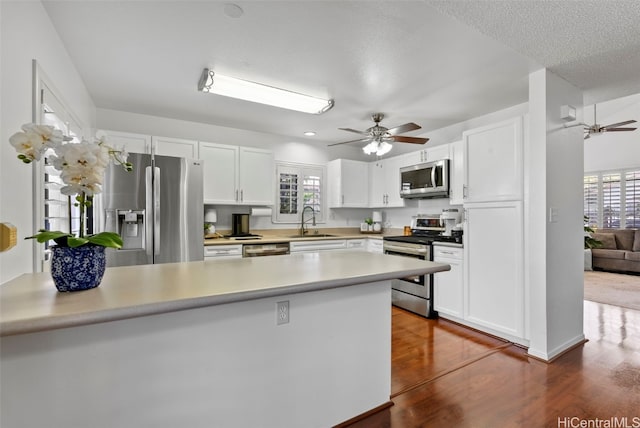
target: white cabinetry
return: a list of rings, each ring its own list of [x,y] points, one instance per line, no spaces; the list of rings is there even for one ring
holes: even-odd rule
[[[463,132],[464,165],[464,183],[466,187],[464,202],[483,202],[503,200],[518,200],[522,198],[523,189],[523,117],[518,117],[503,122]]]
[[[409,154],[411,162],[408,164],[415,164],[435,161],[443,159],[450,159],[450,148],[448,144],[444,144],[420,150]]]
[[[224,245],[204,246],[204,257],[206,261],[215,260],[227,259],[234,258],[242,258],[242,244],[235,244],[233,245]]]
[[[194,159],[198,159],[198,145],[197,141],[174,138],[160,137],[152,136],[152,150],[155,155],[170,156]]]
[[[451,270],[434,274],[434,307],[438,313],[446,318],[452,318],[457,321],[461,320],[464,316],[464,272],[463,268],[464,264],[463,248],[446,246],[433,244],[433,258],[434,262],[445,263],[451,265]]]
[[[458,141],[450,144],[450,151],[451,157],[449,165],[450,183],[450,203],[454,205],[462,205],[464,201],[464,148],[463,141]]]
[[[305,252],[314,252],[328,250],[342,249],[346,248],[346,240],[310,240],[308,241],[303,240],[299,241],[290,241],[290,253]]]
[[[404,206],[404,199],[400,197],[400,176],[399,169],[408,162],[406,156],[397,156],[369,163],[369,173],[370,177],[369,194],[369,206],[374,208],[379,207],[400,207]]]
[[[523,217],[522,201],[510,201],[476,204],[466,206],[465,249],[465,295],[467,301],[465,319],[481,327],[488,332],[513,340],[524,337]]]
[[[346,241],[346,248],[350,249],[359,250],[365,251],[367,248],[367,240],[365,239],[350,239]]]
[[[369,238],[367,240],[367,251],[369,252],[382,254],[383,252],[383,239]]]
[[[158,155],[180,157],[194,159],[198,159],[198,145],[197,141],[175,138],[161,137],[114,131],[99,131],[98,136],[106,134],[108,143],[116,147],[124,147],[128,153],[133,153],[154,154]]]
[[[108,144],[117,148],[124,147],[128,153],[151,153],[151,136],[139,134],[114,131],[101,130],[97,134],[98,138],[103,135],[106,136]]]
[[[369,183],[369,179],[368,163],[344,159],[337,159],[329,162],[327,166],[329,189],[329,207],[333,208],[346,207],[368,207]]]
[[[274,167],[273,152],[266,150],[204,142],[199,142],[199,156],[204,162],[204,204],[257,205],[273,205],[273,185]]]
[[[239,175],[240,203],[250,205],[272,205],[274,194],[274,156],[272,151],[248,147],[240,147],[239,160]]]

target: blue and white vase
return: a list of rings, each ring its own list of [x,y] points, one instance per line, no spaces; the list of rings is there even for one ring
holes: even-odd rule
[[[79,247],[66,247],[52,246],[51,273],[54,282],[59,292],[86,290],[97,287],[100,283],[104,273],[106,264],[105,247],[96,245],[87,244]]]

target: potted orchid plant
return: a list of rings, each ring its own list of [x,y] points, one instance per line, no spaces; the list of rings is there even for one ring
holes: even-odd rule
[[[64,291],[92,288],[98,285],[104,271],[105,262],[104,247],[120,248],[123,242],[120,236],[113,232],[104,232],[88,235],[85,229],[85,218],[86,208],[92,205],[92,196],[100,192],[105,170],[111,161],[129,171],[133,168],[127,161],[127,153],[123,150],[117,150],[107,144],[105,140],[73,142],[71,138],[65,137],[61,131],[47,125],[24,124],[21,131],[11,136],[9,141],[18,153],[18,159],[28,164],[41,159],[49,149],[55,153],[48,158],[55,169],[59,171],[63,186],[59,191],[69,197],[69,206],[71,206],[71,197],[75,198],[74,205],[79,208],[80,225],[77,237],[69,232],[42,230],[26,239],[36,239],[40,244],[54,239],[57,245],[52,248],[52,275],[59,290]],[[88,271],[96,270],[99,275],[96,285],[83,286]],[[56,276],[66,276],[66,285],[60,286]],[[68,271],[74,265],[80,272]],[[97,261],[88,260],[87,255],[95,257]],[[71,218],[69,218],[69,231],[71,231]]]

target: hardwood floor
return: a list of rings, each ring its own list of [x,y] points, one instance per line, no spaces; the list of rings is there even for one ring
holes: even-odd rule
[[[392,407],[351,425],[358,428],[464,427],[550,427],[608,426],[640,427],[640,311],[585,301],[585,334],[589,341],[548,364],[528,357],[523,349],[444,320],[428,320],[397,308],[393,307],[392,374]]]

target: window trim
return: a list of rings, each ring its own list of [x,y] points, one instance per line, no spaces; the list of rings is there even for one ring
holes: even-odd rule
[[[313,170],[320,175],[320,209],[319,214],[316,214],[316,223],[323,224],[327,223],[327,176],[326,165],[300,163],[284,161],[275,161],[276,180],[275,195],[275,209],[272,218],[272,223],[283,224],[299,224],[300,220],[300,216],[303,208],[303,186],[305,171]],[[298,212],[295,214],[280,214],[279,210],[280,200],[280,172],[292,173],[293,172],[298,175],[298,193],[299,197],[298,204]]]
[[[597,202],[596,207],[597,217],[596,221],[590,217],[588,223],[597,228],[604,228],[604,186],[603,177],[613,175],[619,175],[620,178],[619,183],[619,225],[614,228],[628,229],[634,229],[638,227],[634,226],[627,226],[627,215],[626,211],[627,207],[627,183],[627,174],[631,173],[640,174],[640,167],[619,169],[585,172],[583,177],[597,177],[596,182]],[[586,202],[583,183],[583,211],[586,216],[587,214],[584,210]],[[608,225],[605,227],[612,227]],[[636,219],[636,222],[640,220]]]

